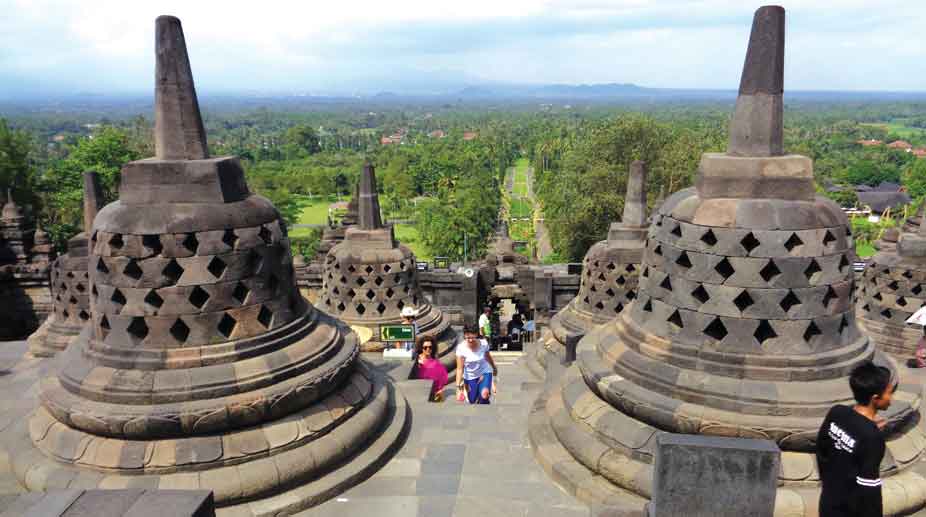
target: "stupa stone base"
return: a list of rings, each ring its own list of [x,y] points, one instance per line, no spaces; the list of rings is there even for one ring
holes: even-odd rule
[[[609,513],[608,507],[642,504],[637,498],[651,498],[656,435],[663,432],[771,439],[790,449],[782,452],[776,515],[815,515],[820,487],[815,458],[809,446],[819,427],[819,418],[799,415],[782,405],[779,413],[754,411],[764,404],[758,384],[746,389],[746,381],[711,377],[712,386],[698,385],[698,390],[712,388],[724,393],[737,394],[740,406],[726,411],[689,402],[683,381],[677,385],[677,394],[670,398],[638,385],[623,376],[628,373],[607,368],[619,347],[617,321],[593,330],[580,342],[576,364],[567,370],[562,379],[535,403],[529,431],[538,460],[556,482],[591,506],[602,505],[601,514]],[[903,373],[893,406],[884,415],[888,420],[887,454],[882,469],[886,515],[902,515],[926,505],[926,466],[923,462],[926,434],[915,409],[922,407],[921,384],[907,382]],[[765,394],[801,396],[810,413],[839,402],[844,403],[845,386],[826,386],[824,380],[801,383],[764,383]],[[672,377],[665,364],[653,362],[640,370],[655,381]],[[883,355],[876,360],[904,372]],[[757,403],[750,412],[749,402],[751,398]],[[747,390],[754,393],[755,398],[743,396]],[[730,380],[729,386],[716,384]],[[602,481],[610,486],[602,490]]]
[[[359,361],[342,389],[332,393],[306,408],[281,419],[223,434],[156,440],[128,440],[94,435],[60,424],[42,405],[13,431],[16,437],[9,451],[12,465],[18,480],[28,490],[39,491],[70,487],[78,483],[85,488],[173,488],[213,490],[219,515],[276,515],[313,506],[360,482],[381,467],[403,443],[409,424],[405,399],[381,374]]]

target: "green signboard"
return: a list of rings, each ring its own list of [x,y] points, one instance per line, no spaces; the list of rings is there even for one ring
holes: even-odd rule
[[[386,325],[380,326],[380,340],[384,342],[405,341],[414,341],[414,325],[400,325]]]

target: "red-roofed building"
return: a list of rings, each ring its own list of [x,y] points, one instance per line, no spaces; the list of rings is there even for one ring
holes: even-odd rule
[[[395,138],[395,136],[383,136],[380,141],[382,145],[386,145],[397,144],[401,142],[401,138]]]
[[[436,130],[429,133],[427,135],[431,138],[442,138],[446,137],[445,131],[441,130]]]
[[[476,139],[478,137],[478,133],[476,132],[464,132],[463,135],[463,140],[468,141]]]
[[[897,140],[886,145],[890,148],[902,150],[909,152],[912,150],[912,145],[905,141],[901,140]]]
[[[926,158],[926,149],[922,148],[917,148],[919,149],[914,149],[912,150],[912,154],[918,158],[923,159],[921,158]]]
[[[861,139],[863,140],[858,140],[857,143],[861,145],[866,147],[875,146],[879,146],[883,144],[884,143],[880,140],[873,139],[869,140]]]

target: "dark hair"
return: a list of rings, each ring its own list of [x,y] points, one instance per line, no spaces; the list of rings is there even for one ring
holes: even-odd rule
[[[434,336],[430,335],[420,335],[416,338],[415,347],[415,352],[416,356],[417,356],[423,353],[423,344],[426,342],[430,342],[432,345],[431,351],[429,357],[432,358],[436,358],[436,344]]]
[[[868,361],[854,368],[850,375],[849,383],[854,397],[857,403],[863,405],[868,405],[874,396],[883,394],[890,384],[892,376],[890,369],[877,365],[870,361]]]
[[[463,330],[464,334],[469,333],[475,334],[479,335],[479,331],[478,328],[474,325],[466,325]]]

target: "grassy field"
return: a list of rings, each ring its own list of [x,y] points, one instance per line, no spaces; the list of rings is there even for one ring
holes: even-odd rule
[[[515,197],[524,198],[528,196],[527,175],[527,171],[529,164],[528,160],[524,158],[516,160],[514,174],[513,193]]]
[[[401,243],[410,248],[415,255],[417,260],[422,261],[429,261],[433,258],[430,253],[420,240],[419,232],[414,226],[398,224],[395,227],[395,236]]]
[[[876,255],[877,251],[872,244],[868,242],[856,242],[856,251],[857,255],[861,258],[867,258]]]
[[[882,128],[886,130],[890,133],[894,134],[901,138],[908,139],[913,138],[926,137],[926,130],[914,127],[910,127],[898,122],[893,122],[889,123],[868,123],[860,124],[869,126]]]
[[[337,201],[335,197],[327,198],[321,198],[304,196],[300,196],[299,201],[302,207],[296,224],[324,224],[327,222],[328,208],[330,204]],[[292,228],[290,234],[294,237],[300,237],[308,235],[312,229],[304,228]]]
[[[511,199],[511,218],[528,218],[532,217],[532,206],[529,201],[522,199]]]

